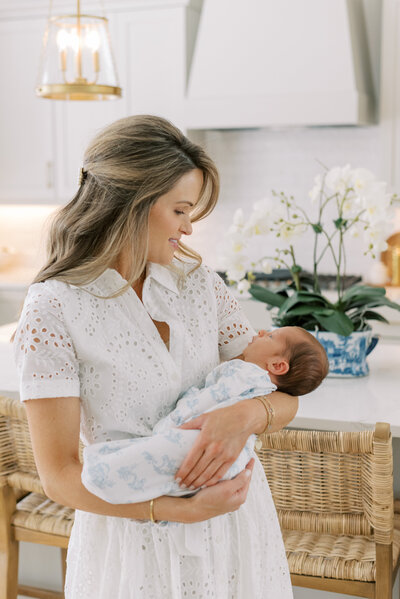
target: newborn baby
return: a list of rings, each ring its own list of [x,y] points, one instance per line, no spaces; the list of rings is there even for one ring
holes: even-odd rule
[[[219,365],[208,375],[202,388],[192,387],[182,394],[172,412],[156,424],[151,436],[134,438],[93,444],[84,449],[84,464],[82,474],[82,482],[89,491],[110,503],[131,503],[144,501],[164,495],[182,496],[192,494],[193,490],[180,488],[174,477],[181,464],[198,436],[199,430],[185,430],[178,427],[203,413],[232,405],[238,401],[268,394],[277,389],[296,395],[303,395],[312,391],[319,385],[328,372],[328,361],[323,347],[311,334],[299,327],[282,327],[269,332],[261,330],[239,357]],[[244,469],[254,453],[255,435],[251,435],[236,461],[222,479],[231,479]]]

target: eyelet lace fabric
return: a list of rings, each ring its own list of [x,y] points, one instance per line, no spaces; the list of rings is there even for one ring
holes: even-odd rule
[[[15,358],[20,375],[22,401],[45,397],[81,397],[81,437],[84,444],[149,435],[156,422],[172,410],[180,393],[194,385],[201,386],[206,376],[219,362],[239,355],[255,334],[236,301],[217,274],[203,266],[189,273],[193,265],[176,263],[171,268],[148,263],[141,302],[131,288],[118,298],[101,299],[122,287],[126,281],[114,270],[108,269],[90,285],[78,287],[54,280],[30,286],[14,341]],[[77,510],[68,551],[65,599],[175,599],[193,598],[238,599],[291,599],[292,592],[283,543],[275,510],[261,464],[257,461],[246,503],[238,511],[206,521],[201,526],[205,556],[181,555],[168,526],[93,514]],[[170,330],[169,350],[162,340],[153,320],[166,322]],[[186,524],[177,524],[184,536]]]

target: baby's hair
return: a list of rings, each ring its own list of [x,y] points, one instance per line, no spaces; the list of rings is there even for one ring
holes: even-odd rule
[[[287,373],[283,375],[276,375],[278,389],[292,395],[304,395],[316,389],[329,372],[329,365],[326,353],[323,347],[317,339],[309,332],[299,327],[295,327],[303,334],[304,340],[297,342],[287,342],[285,354],[289,361],[289,369]]]

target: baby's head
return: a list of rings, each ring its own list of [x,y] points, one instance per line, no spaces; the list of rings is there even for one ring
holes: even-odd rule
[[[279,389],[292,395],[304,395],[316,389],[327,374],[329,369],[328,360],[324,348],[314,336],[300,327],[282,327],[269,332],[262,330],[258,334],[246,348],[243,353],[243,360],[256,364],[269,372],[272,382],[276,384]]]

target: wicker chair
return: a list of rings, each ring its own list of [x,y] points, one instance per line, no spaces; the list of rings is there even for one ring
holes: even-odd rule
[[[375,431],[353,432],[330,432],[287,430],[263,436],[263,444],[258,453],[268,480],[281,524],[293,585],[377,599],[391,599],[393,585],[399,564],[400,532],[397,527],[398,521],[394,516],[391,434],[389,424],[377,423]]]
[[[63,582],[65,577],[65,557],[74,517],[74,510],[57,504],[46,497],[39,479],[33,457],[25,409],[18,400],[0,397],[0,599],[17,599],[17,594],[42,599],[63,599],[64,593],[30,586],[18,585],[18,557],[19,541],[23,541],[60,547],[62,564]]]

